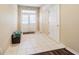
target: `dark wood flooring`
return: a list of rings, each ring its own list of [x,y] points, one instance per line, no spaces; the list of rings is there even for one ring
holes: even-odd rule
[[[32,34],[36,32],[34,32],[23,32],[23,34]]]
[[[61,49],[60,49],[49,51],[40,53],[32,54],[35,55],[76,55],[64,48]]]

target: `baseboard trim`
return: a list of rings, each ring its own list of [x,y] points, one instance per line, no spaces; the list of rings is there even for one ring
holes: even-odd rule
[[[76,51],[68,47],[65,48],[76,55],[79,55],[79,52]]]

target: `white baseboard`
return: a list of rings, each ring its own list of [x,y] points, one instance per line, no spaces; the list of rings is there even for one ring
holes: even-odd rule
[[[76,55],[79,55],[79,52],[78,52],[73,49],[69,47],[68,47],[62,43],[61,44],[65,46],[65,48]]]
[[[76,55],[79,55],[79,52],[78,52],[73,49],[68,47],[59,41],[53,40],[56,42],[60,44],[65,48]],[[50,39],[51,39],[48,35],[44,34],[45,35]]]
[[[76,51],[68,47],[65,48],[76,55],[79,55],[79,52]]]

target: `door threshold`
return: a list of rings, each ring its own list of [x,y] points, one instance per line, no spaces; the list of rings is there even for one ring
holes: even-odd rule
[[[36,32],[23,32],[23,34],[34,34]]]

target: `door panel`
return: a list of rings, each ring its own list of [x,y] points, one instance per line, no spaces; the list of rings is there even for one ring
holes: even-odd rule
[[[36,15],[35,11],[29,11],[31,10],[27,11],[28,10],[24,11],[23,9],[23,12],[21,14],[21,31],[24,32],[35,32],[36,30],[36,17],[37,13]],[[33,12],[34,12],[34,13],[33,14]]]
[[[29,26],[30,24],[30,29],[28,30],[35,32],[36,30],[36,15],[34,14],[32,15],[30,15],[30,22]]]
[[[54,40],[59,41],[59,10],[58,5],[53,7],[51,5],[51,8],[49,10],[49,36],[54,39]]]
[[[24,32],[28,32],[29,30],[28,31],[29,27],[29,24],[28,19],[29,21],[28,17],[30,16],[26,15],[23,15],[22,13],[21,20],[21,31]]]

